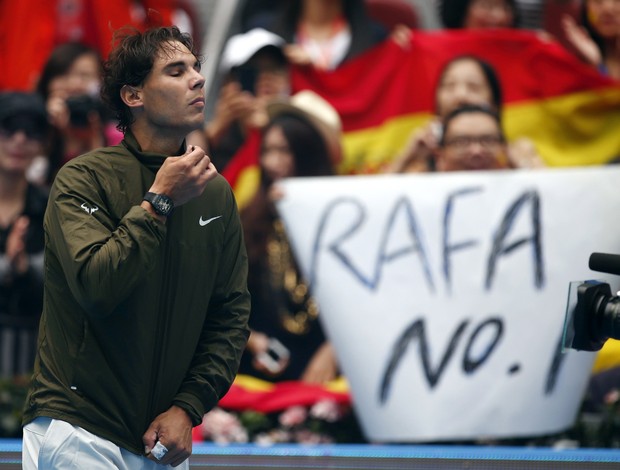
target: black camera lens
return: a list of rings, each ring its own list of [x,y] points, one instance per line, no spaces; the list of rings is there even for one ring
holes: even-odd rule
[[[102,103],[97,99],[89,95],[82,95],[68,98],[66,102],[70,115],[70,125],[77,127],[85,127],[89,126],[91,113],[96,112],[101,118],[102,112]]]
[[[620,297],[613,295],[609,284],[597,281],[585,281],[577,287],[577,301],[574,308],[567,309],[567,328],[575,333],[567,346],[576,350],[595,351],[600,350],[608,339],[620,339]],[[593,253],[590,258],[589,267],[594,270],[611,274],[620,274],[620,256],[601,253]]]

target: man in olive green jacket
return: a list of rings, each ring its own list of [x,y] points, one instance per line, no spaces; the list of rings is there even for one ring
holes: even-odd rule
[[[107,62],[102,95],[115,111],[126,137],[120,145],[97,150],[72,160],[60,170],[53,186],[45,219],[45,297],[35,370],[24,413],[24,469],[98,468],[160,468],[161,464],[187,468],[191,447],[191,430],[225,393],[233,382],[248,335],[249,296],[246,285],[247,263],[239,217],[231,190],[200,147],[185,147],[186,134],[202,127],[204,118],[204,80],[190,38],[172,27],[132,33],[121,40]]]

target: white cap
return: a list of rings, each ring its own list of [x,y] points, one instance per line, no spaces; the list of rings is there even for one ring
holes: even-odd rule
[[[234,67],[239,66],[247,62],[252,56],[265,47],[269,46],[273,46],[280,49],[284,46],[285,40],[281,37],[262,28],[256,28],[244,33],[235,35],[229,38],[223,51],[220,63],[220,71],[225,74]]]

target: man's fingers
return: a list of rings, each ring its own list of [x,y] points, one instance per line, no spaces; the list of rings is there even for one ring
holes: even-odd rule
[[[189,159],[188,162],[196,167],[197,172],[199,175],[210,170],[212,165],[210,157],[198,146],[192,146],[194,149],[187,155]]]
[[[188,147],[186,152],[185,157],[190,164],[197,165],[204,157],[206,155],[204,151],[201,147],[194,145]]]
[[[143,436],[143,443],[145,446],[145,453],[150,454],[150,453],[152,449],[155,445],[157,440],[157,432],[153,429],[148,429]]]
[[[204,175],[205,183],[216,177],[218,173],[218,172],[214,165],[211,163],[208,167],[204,172]]]

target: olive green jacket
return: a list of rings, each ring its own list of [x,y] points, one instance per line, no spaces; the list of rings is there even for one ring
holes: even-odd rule
[[[40,415],[68,421],[139,455],[144,451],[142,436],[155,417],[175,404],[187,411],[195,426],[230,388],[247,340],[250,299],[246,286],[247,260],[239,217],[231,188],[221,175],[210,181],[201,196],[175,209],[164,225],[139,206],[166,156],[141,152],[135,138],[128,132],[122,144],[94,151],[70,161],[59,172],[52,189],[45,219],[45,295],[34,374],[24,412],[24,425]]]

